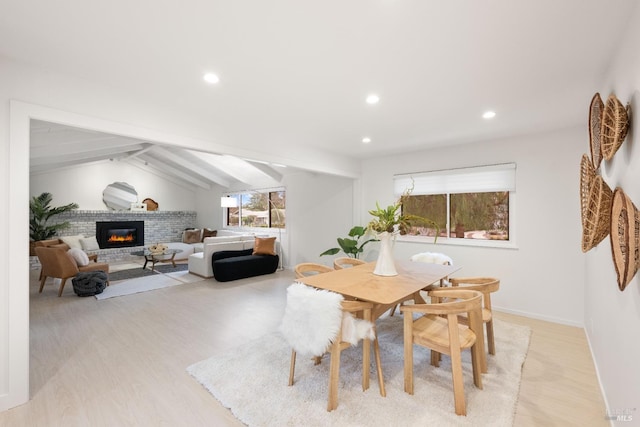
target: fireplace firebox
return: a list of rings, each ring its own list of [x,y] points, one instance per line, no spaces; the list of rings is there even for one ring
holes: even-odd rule
[[[96,238],[101,249],[144,246],[144,221],[107,221],[109,222],[98,221],[96,224]]]

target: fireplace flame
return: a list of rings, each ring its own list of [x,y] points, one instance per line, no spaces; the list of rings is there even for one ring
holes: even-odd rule
[[[109,243],[131,242],[135,241],[134,240],[134,236],[131,233],[124,236],[111,235],[107,241]]]

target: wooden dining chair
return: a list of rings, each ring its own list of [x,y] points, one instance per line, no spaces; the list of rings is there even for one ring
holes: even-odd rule
[[[419,345],[431,349],[431,363],[436,365],[437,355],[441,353],[450,355],[451,360],[455,413],[459,415],[466,415],[466,408],[462,367],[461,350],[470,348],[471,352],[474,383],[477,388],[482,389],[481,367],[483,351],[481,337],[482,332],[481,313],[482,294],[478,291],[468,290],[438,289],[429,292],[430,296],[437,298],[446,298],[448,302],[400,306],[400,310],[404,313],[404,390],[409,394],[414,394],[413,373],[413,344]],[[458,315],[467,313],[471,325],[467,327],[459,324]],[[423,314],[416,320],[412,319],[414,313]]]
[[[373,304],[360,301],[345,301],[342,295],[329,291],[316,289],[300,283],[295,283],[287,288],[287,302],[280,330],[292,348],[288,386],[293,386],[294,381],[296,358],[297,353],[316,357],[320,357],[328,351],[330,355],[328,398],[327,410],[331,411],[338,407],[338,389],[341,351],[357,344],[362,339],[374,342],[374,349],[380,393],[382,396],[386,396],[380,360],[379,348],[374,325],[371,321],[371,312]],[[369,389],[370,346],[363,343],[362,391]],[[352,314],[360,314],[363,319],[356,319]]]
[[[482,320],[486,329],[488,353],[495,356],[495,344],[493,322],[491,298],[491,293],[498,292],[500,285],[500,279],[489,277],[463,277],[461,278],[451,278],[450,281],[452,288],[457,288],[467,290],[473,290],[481,292],[483,297]],[[468,324],[467,320],[465,316],[461,316],[461,323]]]
[[[339,270],[339,269],[348,268],[359,265],[364,264],[366,262],[359,259],[358,259],[350,257],[339,257],[341,258],[336,258],[333,263],[334,267],[334,269]]]
[[[300,263],[295,266],[294,270],[296,278],[300,278],[305,277],[310,275],[321,274],[335,270],[330,267],[326,266],[322,264],[314,263]]]

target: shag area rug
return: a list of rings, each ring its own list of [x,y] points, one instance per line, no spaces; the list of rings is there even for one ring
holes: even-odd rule
[[[463,351],[464,386],[467,405],[467,416],[457,416],[454,411],[453,390],[449,357],[444,354],[439,368],[431,367],[429,350],[414,345],[414,396],[404,392],[402,315],[380,319],[377,325],[387,397],[380,397],[373,361],[371,368],[371,385],[364,393],[361,387],[361,350],[359,346],[342,352],[339,385],[338,408],[331,412],[326,412],[330,357],[325,355],[320,365],[315,366],[310,358],[297,357],[295,381],[292,387],[287,386],[291,351],[279,332],[274,333],[188,367],[187,371],[240,420],[249,426],[425,426],[512,426],[519,390],[522,366],[528,350],[530,335],[530,328],[494,319],[496,339],[496,356],[488,356],[488,373],[482,376],[483,390],[477,389],[473,384],[469,350]]]

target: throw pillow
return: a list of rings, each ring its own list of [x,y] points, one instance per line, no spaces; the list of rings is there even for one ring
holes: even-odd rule
[[[82,246],[79,240],[84,238],[84,236],[82,235],[76,235],[74,236],[66,236],[60,237],[61,240],[69,246],[69,248],[76,248],[81,250]]]
[[[91,251],[98,250],[100,249],[99,245],[95,236],[84,238],[79,240],[84,251]]]
[[[201,242],[201,238],[200,237],[201,233],[201,229],[193,229],[191,230],[185,230],[183,234],[183,243],[187,243],[188,244],[193,243],[197,243]]]
[[[86,266],[89,264],[89,259],[87,254],[81,249],[76,248],[72,248],[67,251],[68,255],[76,262],[77,266],[81,267]]]
[[[276,255],[275,248],[275,243],[276,237],[270,237],[266,238],[256,237],[255,240],[253,254],[256,255]]]
[[[203,242],[206,237],[216,237],[217,235],[217,230],[212,230],[208,228],[204,228],[202,234],[202,240]]]

